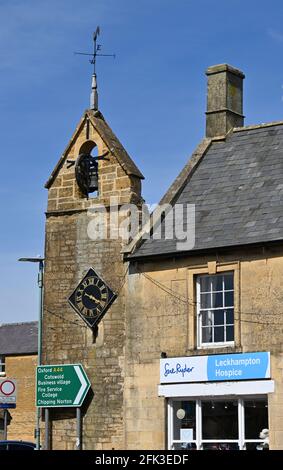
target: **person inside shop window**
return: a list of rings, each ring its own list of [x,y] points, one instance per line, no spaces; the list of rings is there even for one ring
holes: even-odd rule
[[[195,443],[187,443],[186,448],[188,450],[196,450],[197,448]]]
[[[195,443],[189,442],[184,442],[181,444],[181,448],[183,449],[190,450],[197,450],[197,447]]]
[[[259,438],[264,440],[263,441],[263,442],[257,445],[256,449],[259,450],[269,450],[269,430],[265,428],[264,430],[263,428],[259,435]]]

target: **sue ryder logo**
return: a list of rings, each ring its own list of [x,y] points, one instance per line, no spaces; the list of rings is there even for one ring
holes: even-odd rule
[[[194,368],[193,366],[191,367],[187,367],[186,363],[183,367],[180,363],[177,363],[175,367],[169,367],[170,365],[169,363],[165,363],[164,368],[164,376],[166,377],[170,375],[177,374],[182,374],[183,378],[188,372],[188,374],[192,372]]]

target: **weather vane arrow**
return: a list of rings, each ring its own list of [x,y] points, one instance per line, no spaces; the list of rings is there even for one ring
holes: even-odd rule
[[[94,46],[93,53],[75,52],[74,53],[74,54],[79,55],[85,55],[91,57],[89,61],[93,66],[92,84],[92,88],[90,104],[90,109],[94,110],[98,110],[98,100],[96,72],[96,58],[100,56],[101,57],[111,57],[115,58],[117,56],[114,54],[103,54],[99,52],[103,49],[102,48],[101,44],[97,44],[97,39],[100,34],[100,28],[101,27],[97,26],[96,30],[93,34],[93,40]]]

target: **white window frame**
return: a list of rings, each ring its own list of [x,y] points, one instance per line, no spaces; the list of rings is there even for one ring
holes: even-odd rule
[[[175,444],[182,444],[183,441],[173,439],[174,422],[173,408],[173,402],[180,401],[196,401],[196,439],[190,441],[196,445],[197,450],[203,450],[203,443],[235,443],[239,446],[239,450],[246,450],[246,443],[263,443],[264,439],[245,439],[245,412],[244,401],[267,398],[267,395],[255,395],[251,396],[247,395],[248,396],[236,397],[220,397],[222,400],[237,399],[238,403],[238,439],[202,439],[202,408],[201,401],[207,401],[207,397],[177,397],[168,399],[167,412],[168,421],[167,432],[168,450],[173,450]],[[215,397],[211,397],[210,401],[216,401]]]
[[[202,274],[197,276],[196,283],[197,310],[197,348],[199,349],[231,347],[235,346],[235,278],[234,271],[230,270],[226,272],[225,271],[215,274],[209,275],[211,274]],[[233,287],[234,296],[233,307],[226,307],[227,310],[233,308],[234,312],[234,321],[233,325],[234,329],[234,341],[212,342],[202,342],[202,319],[201,310],[204,310],[200,308],[201,302],[200,279],[204,277],[224,276],[229,274],[233,276],[234,289]],[[219,308],[211,308],[207,311],[213,312],[215,310],[219,310]],[[230,291],[227,291],[222,290],[223,294]],[[222,291],[213,291],[216,293]],[[211,328],[214,329],[214,324]],[[222,309],[225,311],[225,308]]]
[[[5,376],[5,357],[4,355],[0,355],[0,376]]]

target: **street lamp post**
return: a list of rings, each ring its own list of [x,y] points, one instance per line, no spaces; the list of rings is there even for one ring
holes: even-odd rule
[[[42,327],[43,305],[43,289],[44,267],[44,258],[40,257],[35,257],[33,258],[19,258],[18,261],[38,263],[39,270],[38,273],[39,300],[38,323],[38,358],[37,363],[40,367],[42,360]],[[37,407],[36,416],[36,449],[40,451],[40,424],[41,408]]]

